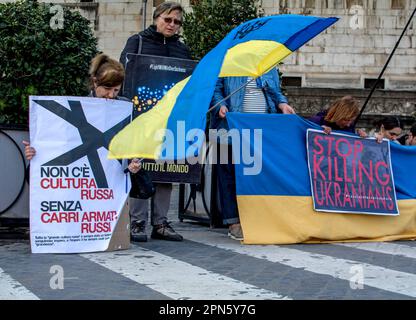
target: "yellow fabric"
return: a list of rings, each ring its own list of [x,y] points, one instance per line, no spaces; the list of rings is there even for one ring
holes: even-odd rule
[[[166,93],[166,94],[152,109],[139,116],[115,136],[110,143],[108,157],[109,159],[134,158],[140,158],[157,159],[159,155],[162,144],[161,140],[164,135],[157,137],[157,132],[166,128],[169,116],[176,102],[177,97],[190,78],[189,77],[177,83],[177,84]],[[136,129],[141,127],[141,131]],[[140,142],[146,141],[145,144]]]
[[[116,135],[110,143],[108,157],[109,159],[138,158],[158,159],[161,151],[163,135],[157,135],[158,130],[162,130],[166,128],[169,117],[178,96],[188,81],[190,77],[178,83],[171,89],[167,93],[152,109],[138,117]],[[281,44],[274,41],[253,40],[248,42],[242,43],[228,50],[223,62],[220,77],[233,76],[246,76],[257,77],[268,71],[276,65],[276,61],[281,61],[292,52]],[[139,131],[135,128],[141,128]]]
[[[395,217],[358,214],[314,212],[311,197],[286,196],[238,196],[238,205],[240,218],[244,236],[244,244],[282,244],[305,243],[336,242],[359,242],[405,240],[416,240],[416,200],[398,200],[400,215]]]
[[[292,52],[283,45],[275,41],[255,40],[250,41],[239,44],[228,50],[223,62],[223,63],[220,73],[220,77],[244,76],[248,76],[256,78],[268,71],[274,66],[275,66],[277,61],[281,61]]]

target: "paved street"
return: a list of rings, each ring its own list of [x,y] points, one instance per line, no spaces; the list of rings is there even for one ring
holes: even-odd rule
[[[29,242],[25,240],[0,240],[0,299],[66,299],[155,299],[159,300],[172,299],[177,300],[200,299],[204,300],[311,299],[416,299],[416,243],[411,241],[380,243],[263,246],[243,245],[227,237],[225,229],[215,229],[187,220],[179,223],[176,212],[177,200],[176,194],[172,201],[170,215],[174,228],[184,236],[185,240],[179,243],[151,239],[146,243],[132,244],[129,250],[106,253],[78,254],[31,254]],[[64,277],[61,282],[55,277],[62,270]]]

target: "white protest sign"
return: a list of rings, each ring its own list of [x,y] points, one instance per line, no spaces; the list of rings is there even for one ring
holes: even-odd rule
[[[111,138],[131,120],[132,104],[124,101],[84,97],[41,97],[31,96],[30,101],[30,143],[37,151],[30,164],[30,230],[32,253],[70,253],[104,251],[107,249],[130,189],[130,180],[128,174],[124,173],[125,162],[107,159],[108,147]]]

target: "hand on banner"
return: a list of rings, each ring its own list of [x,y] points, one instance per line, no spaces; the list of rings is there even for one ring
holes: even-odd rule
[[[332,131],[333,130],[329,127],[324,125],[320,126],[324,129],[324,133],[326,134],[330,134]]]
[[[138,172],[141,169],[142,165],[142,160],[137,159],[139,158],[133,158],[128,166],[129,171],[134,174]]]
[[[375,134],[376,142],[378,143],[382,143],[384,136],[382,133],[377,133]]]
[[[219,117],[221,118],[225,118],[226,116],[227,111],[228,113],[228,108],[225,106],[221,106],[219,112]]]
[[[375,134],[375,136],[377,143],[382,143],[385,133],[384,125],[381,125],[380,130],[380,132]]]
[[[359,129],[355,132],[362,138],[367,138],[367,134],[363,129]]]
[[[279,103],[279,108],[282,112],[284,114],[294,114],[296,113],[292,107],[286,103]]]
[[[29,161],[36,155],[36,151],[32,146],[31,148],[30,143],[24,140],[22,142],[25,146],[25,155],[27,160]]]

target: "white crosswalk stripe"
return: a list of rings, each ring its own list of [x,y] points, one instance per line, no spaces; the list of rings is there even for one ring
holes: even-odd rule
[[[24,286],[4,272],[4,270],[0,268],[0,301],[3,300],[38,300],[39,298],[31,292],[24,287]]]
[[[115,252],[92,254],[82,254],[82,256],[96,263],[122,275],[132,280],[142,284],[167,296],[174,299],[202,299],[206,300],[225,299],[235,300],[240,299],[256,300],[257,299],[289,299],[277,293],[256,287],[220,274],[214,273],[159,253],[139,247],[135,247],[124,254],[120,255],[119,253]]]
[[[370,243],[340,243],[335,245],[341,246],[364,250],[373,252],[393,255],[416,259],[416,248],[405,245],[399,243],[379,242],[372,242]]]
[[[104,267],[114,273],[115,278],[122,276],[165,296],[176,300],[187,299],[217,300],[222,299],[239,300],[273,299],[271,300],[298,298],[296,294],[292,297],[286,295],[292,295],[288,288],[269,286],[265,289],[261,283],[252,282],[249,284],[237,276],[235,279],[200,263],[196,265],[181,260],[181,256],[176,252],[173,257],[169,256],[171,246],[164,246],[163,243],[154,242],[161,245],[152,248],[152,243],[148,243],[146,248],[134,245],[128,250],[123,251],[82,254],[80,256],[87,259],[93,273],[97,266]],[[262,261],[269,263],[278,263],[286,267],[298,269],[296,272],[304,272],[332,277],[338,281],[342,279],[349,288],[349,281],[353,280],[355,267],[360,267],[363,272],[363,283],[365,288],[379,289],[388,295],[395,294],[416,298],[416,274],[401,271],[392,269],[361,261],[367,250],[375,255],[380,254],[400,257],[405,262],[407,258],[410,264],[416,257],[416,248],[399,242],[379,243],[337,243],[328,246],[342,247],[346,250],[351,249],[351,255],[346,251],[346,257],[355,257],[350,259],[331,256],[330,251],[319,250],[320,253],[310,252],[304,246],[252,245],[245,245],[230,239],[223,233],[208,230],[202,226],[178,230],[186,239],[204,245],[203,250],[226,250],[240,255],[239,260],[258,258],[260,268]],[[25,287],[26,277],[16,272],[9,266],[3,268],[0,260],[0,300],[17,299],[44,299],[45,291],[30,286],[31,290]],[[30,255],[28,243],[17,243],[0,246],[0,258],[10,252],[19,256]],[[70,265],[71,255],[61,255],[62,263]],[[186,251],[186,241],[180,244]]]
[[[333,276],[332,277],[349,281],[353,278],[356,269],[350,267],[357,266],[363,269],[364,285],[373,287],[392,292],[414,297],[416,297],[416,275],[389,269],[365,263],[318,254],[305,252],[297,249],[292,249],[287,246],[281,246],[243,245],[236,241],[231,242],[227,236],[213,232],[184,231],[182,233],[185,238],[189,240],[257,258],[280,263],[294,268],[298,268],[320,274]]]

